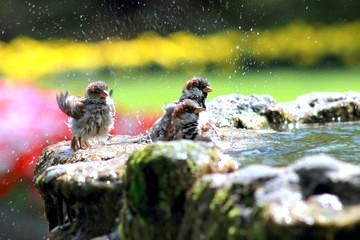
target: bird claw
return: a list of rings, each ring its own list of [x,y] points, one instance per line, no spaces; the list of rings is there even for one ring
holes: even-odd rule
[[[88,140],[83,141],[78,138],[74,136],[71,141],[71,149],[75,151],[79,150],[80,149],[86,149],[90,147],[91,147],[91,145]]]
[[[74,136],[71,141],[71,149],[75,151],[76,151],[81,148],[80,147],[80,146],[78,138]]]
[[[88,140],[84,140],[86,141],[82,141],[81,145],[81,149],[86,149],[91,147],[91,145]]]

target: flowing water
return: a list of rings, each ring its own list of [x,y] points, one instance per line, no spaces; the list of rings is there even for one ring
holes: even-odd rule
[[[227,135],[231,138],[230,144],[226,147],[225,152],[244,165],[255,163],[261,163],[276,166],[286,165],[301,157],[321,153],[325,153],[335,157],[340,160],[356,164],[360,164],[360,122],[355,123],[339,123],[302,125],[298,128],[292,130],[280,131],[258,131],[238,130],[232,131]]]

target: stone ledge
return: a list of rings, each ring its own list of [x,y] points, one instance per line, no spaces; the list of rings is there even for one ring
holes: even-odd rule
[[[302,159],[287,167],[279,168],[261,165],[253,165],[242,168],[228,156],[223,154],[214,144],[188,141],[164,142],[148,145],[137,143],[140,137],[116,136],[108,142],[94,142],[94,147],[85,150],[71,151],[69,142],[64,141],[46,148],[36,165],[34,181],[44,201],[46,217],[49,222],[50,239],[119,239],[124,237],[128,239],[305,239],[356,239],[360,234],[360,167],[342,162],[325,155],[318,155]],[[218,126],[229,126],[256,129],[260,129],[291,122],[307,123],[360,120],[360,93],[326,93],[306,95],[289,104],[277,104],[269,95],[247,97],[236,95],[231,95],[213,100],[208,107],[214,121]],[[240,133],[245,138],[257,133],[249,130]]]
[[[298,97],[295,101],[287,103],[277,103],[270,95],[258,95],[246,96],[234,94],[218,97],[209,102],[208,107],[211,117],[210,119],[219,127],[230,127],[252,129],[262,129],[272,127],[278,128],[278,125],[289,123],[320,123],[333,122],[356,121],[360,120],[360,93],[356,92],[338,93],[329,93],[311,93]]]
[[[70,143],[64,141],[46,148],[36,165],[34,181],[44,201],[45,211],[47,219],[49,223],[50,235],[50,239],[69,239],[74,236],[77,239],[86,239],[114,231],[119,221],[118,214],[122,206],[122,196],[123,188],[122,178],[125,172],[126,165],[125,163],[131,152],[142,147],[142,144],[133,143],[134,137],[124,136],[115,136],[111,141],[106,144],[100,143],[95,147],[84,150],[74,151],[70,149]]]
[[[148,145],[135,144],[134,149],[140,149],[129,155],[123,151],[124,145],[117,136],[117,143],[113,142],[108,145],[102,145],[68,156],[70,163],[55,164],[52,158],[57,159],[64,155],[64,146],[69,144],[64,142],[45,148],[41,161],[47,161],[52,165],[42,171],[38,170],[34,180],[44,200],[46,213],[50,228],[50,239],[87,239],[101,236],[105,239],[140,239],[286,239],[290,236],[294,239],[314,239],[331,236],[331,239],[353,239],[360,232],[360,167],[342,162],[325,155],[318,155],[301,159],[288,167],[278,168],[261,165],[252,165],[241,168],[230,158],[219,151],[213,144],[187,141],[165,142]],[[105,152],[110,153],[109,148],[119,149],[117,154],[110,154],[107,158]],[[82,162],[73,161],[78,156],[90,156]],[[90,152],[97,152],[92,160]]]

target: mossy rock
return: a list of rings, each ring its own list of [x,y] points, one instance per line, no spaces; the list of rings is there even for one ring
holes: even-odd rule
[[[217,172],[227,172],[236,169],[236,164],[220,153],[216,147],[210,143],[199,143],[185,140],[183,141],[158,143],[147,147],[132,154],[128,160],[124,182],[125,197],[124,206],[121,216],[121,220],[123,228],[123,234],[126,239],[175,239],[181,226],[182,220],[184,214],[186,193],[192,186],[196,179],[205,174]],[[226,164],[218,164],[222,162],[226,162]]]
[[[200,239],[212,240],[219,239],[239,239],[252,240],[279,239],[283,240],[288,239],[357,239],[360,234],[360,195],[359,167],[336,160],[326,155],[318,155],[304,158],[285,168],[277,168],[260,165],[252,165],[228,174],[209,174],[198,179],[187,196],[185,203],[185,213],[179,234],[177,239],[191,240]]]
[[[186,202],[186,209],[182,226],[181,227],[178,239],[204,239],[208,240],[229,239],[265,239],[262,224],[259,216],[262,212],[262,208],[257,206],[255,194],[257,189],[265,182],[279,175],[281,171],[277,169],[265,166],[258,165],[254,165],[229,174],[213,174],[204,176],[197,181],[188,196]]]

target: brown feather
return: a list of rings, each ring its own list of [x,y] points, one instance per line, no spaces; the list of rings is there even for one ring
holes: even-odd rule
[[[206,87],[209,86],[209,83],[207,79],[199,77],[195,77],[189,80],[184,84],[183,91],[188,90],[192,88],[199,88],[201,90]]]
[[[67,91],[64,93],[62,92],[61,91],[59,95],[56,95],[58,105],[61,110],[66,114],[71,117],[75,119],[78,119],[82,117],[84,113],[84,107],[85,109],[84,102],[85,98],[80,97],[68,96],[68,92]]]

